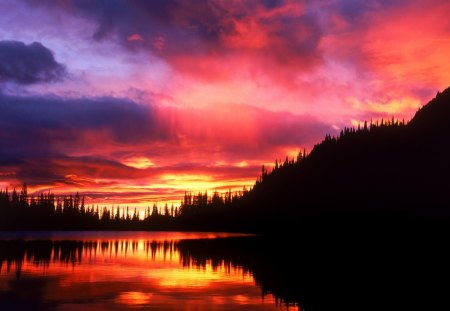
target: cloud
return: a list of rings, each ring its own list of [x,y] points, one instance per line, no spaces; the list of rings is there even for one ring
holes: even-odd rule
[[[62,140],[77,140],[77,135],[81,135],[83,131],[93,131],[106,133],[115,141],[119,143],[131,143],[146,140],[163,140],[168,139],[166,132],[162,129],[156,115],[156,110],[150,105],[140,105],[130,100],[109,97],[68,99],[54,96],[36,96],[27,97],[0,95],[0,106],[2,110],[0,117],[0,124],[6,128],[14,128],[16,133],[26,131],[30,133],[38,133],[42,130],[49,135]]]
[[[135,144],[163,141],[172,139],[171,135],[157,117],[157,112],[150,106],[142,106],[128,100],[111,98],[93,98],[65,99],[57,97],[25,97],[0,95],[0,126],[2,130],[0,134],[0,165],[20,165],[31,160],[51,159],[52,157],[79,154],[87,155],[108,153],[111,149],[130,148]]]
[[[113,156],[125,164],[129,159],[142,157],[151,161],[158,157],[180,161],[178,157],[167,155],[176,152],[185,153],[187,157],[203,152],[209,153],[211,149],[218,150],[231,160],[241,161],[246,159],[234,159],[246,153],[261,153],[264,145],[268,149],[278,146],[285,147],[310,145],[324,134],[332,130],[330,126],[311,116],[305,116],[284,112],[274,112],[245,105],[231,105],[224,107],[196,109],[165,107],[138,104],[130,100],[110,97],[69,99],[53,96],[35,96],[23,97],[0,94],[0,125],[2,129],[0,133],[0,151],[2,164],[11,163],[18,164],[25,158],[38,158],[54,155],[72,156],[77,155]],[[201,145],[203,149],[194,151],[189,148],[199,149]],[[192,159],[185,158],[188,162]]]
[[[37,83],[61,81],[66,75],[66,71],[64,66],[56,61],[51,51],[39,42],[34,42],[28,45],[18,41],[0,41],[0,82],[12,82],[25,85]]]
[[[438,0],[423,1],[389,0],[264,1],[168,0],[114,0],[12,1],[0,4],[5,12],[14,11],[3,23],[0,36],[28,42],[44,39],[75,75],[61,84],[39,84],[27,87],[28,94],[58,94],[62,96],[12,96],[14,90],[0,97],[0,181],[27,178],[44,184],[44,176],[53,183],[93,188],[99,193],[141,190],[153,187],[163,196],[193,187],[218,188],[254,180],[262,164],[294,154],[296,150],[310,147],[326,135],[355,122],[391,116],[408,119],[420,103],[425,103],[435,92],[448,84],[449,24],[445,14],[449,11],[448,1]]]
[[[364,20],[366,16],[376,11],[381,11],[385,10],[390,7],[397,7],[403,4],[409,2],[406,0],[336,0],[332,1],[323,2],[322,8],[326,8],[327,11],[340,15],[343,18],[348,22],[354,24],[355,27],[357,23],[360,27],[362,23],[366,26],[368,25],[367,20]]]
[[[273,70],[277,68],[294,68],[298,70],[306,70],[321,60],[321,54],[318,48],[322,34],[317,16],[313,11],[307,9],[303,1],[208,1],[204,0],[194,1],[179,0],[151,1],[138,0],[137,1],[74,1],[58,2],[50,1],[29,2],[33,5],[41,6],[45,5],[52,9],[58,8],[70,14],[81,16],[95,22],[97,26],[91,36],[97,41],[116,40],[132,51],[144,49],[165,60],[175,68],[181,71],[199,76],[211,75],[211,70],[218,72],[224,70],[223,62],[234,56],[239,55],[252,59],[260,66]]]
[[[143,39],[141,35],[137,34],[133,34],[131,35],[126,39],[129,41],[143,41]]]
[[[151,190],[146,197],[174,198],[187,189],[201,190],[214,188],[218,189],[235,188],[252,184],[260,170],[260,165],[299,150],[306,144],[310,144],[330,130],[329,126],[312,117],[295,115],[284,112],[273,112],[244,105],[232,105],[224,109],[190,109],[161,107],[150,105],[141,105],[129,100],[109,97],[68,99],[52,96],[34,96],[22,97],[2,94],[0,98],[0,174],[0,181],[26,182],[34,189],[54,189],[58,191],[87,190],[94,189],[100,193]],[[118,201],[126,201],[123,195],[116,195]],[[100,203],[101,195],[95,195]],[[139,165],[145,162],[152,165]]]
[[[254,152],[253,157],[265,149],[272,150],[278,147],[298,147],[311,146],[326,134],[334,131],[330,125],[313,116],[295,114],[288,112],[276,112],[241,104],[231,104],[211,109],[207,108],[199,109],[190,109],[190,111],[179,111],[179,115],[186,119],[177,121],[181,134],[185,135],[187,139],[212,145],[216,148],[220,148],[232,150],[242,156],[247,153]]]
[[[134,144],[157,142],[172,139],[158,120],[155,110],[148,106],[142,106],[128,100],[111,98],[91,98],[65,99],[58,97],[22,97],[0,94],[0,147],[0,180],[8,180],[25,181],[32,186],[58,187],[62,185],[76,187],[72,177],[99,179],[132,179],[144,176],[143,172],[123,164],[110,157],[113,150],[124,149],[133,151]]]

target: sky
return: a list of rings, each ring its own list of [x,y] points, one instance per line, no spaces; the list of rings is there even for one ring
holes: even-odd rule
[[[88,204],[115,205],[144,207],[154,203],[179,202],[185,192],[238,190],[253,184],[264,165],[271,167],[275,160],[294,156],[305,147],[308,151],[327,134],[336,135],[341,129],[364,121],[392,117],[409,120],[417,109],[450,84],[450,2],[443,0],[325,0],[310,1],[257,0],[127,0],[0,0],[0,176],[0,188],[14,188],[26,182],[31,193],[51,191],[57,194],[79,192],[86,196]]]

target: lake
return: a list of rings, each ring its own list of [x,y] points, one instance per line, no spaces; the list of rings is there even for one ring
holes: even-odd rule
[[[2,232],[0,236],[0,310],[16,310],[20,309],[41,310],[124,310],[128,309],[173,310],[286,310],[286,305],[276,299],[273,294],[264,291],[256,282],[252,271],[243,264],[232,260],[232,251],[222,255],[217,252],[219,247],[224,250],[234,243],[239,247],[255,238],[247,235],[220,233],[140,232]],[[291,304],[288,310],[298,310],[299,308]]]
[[[299,233],[258,236],[223,233],[167,232],[0,232],[0,310],[187,310],[304,310],[308,311],[339,310],[449,310],[450,255],[447,249],[448,234],[441,231],[439,235],[430,231],[399,232],[372,230],[367,234],[351,229],[345,234],[329,230],[310,230]]]

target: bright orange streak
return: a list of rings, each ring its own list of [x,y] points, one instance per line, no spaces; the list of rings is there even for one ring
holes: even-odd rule
[[[200,265],[191,264],[181,265],[181,255],[173,241],[160,242],[147,240],[119,239],[121,240],[104,240],[90,241],[90,246],[77,247],[68,262],[60,259],[60,251],[53,250],[50,261],[38,264],[41,259],[27,255],[21,264],[0,262],[0,290],[9,291],[10,280],[16,278],[16,272],[19,268],[23,277],[45,277],[51,279],[58,279],[57,283],[50,283],[41,289],[42,299],[49,303],[71,300],[75,296],[83,301],[103,302],[99,297],[111,297],[115,303],[132,306],[149,305],[176,305],[182,308],[196,306],[201,310],[208,310],[203,308],[206,297],[215,296],[214,300],[208,300],[206,305],[231,303],[259,306],[265,310],[278,310],[273,296],[265,294],[262,301],[260,289],[255,286],[253,276],[237,266],[231,266],[223,262],[213,264],[209,259]],[[179,295],[183,295],[185,301],[180,305]],[[199,234],[191,237],[206,237],[211,235]]]
[[[140,169],[144,169],[155,166],[155,164],[149,159],[145,157],[131,157],[133,158],[128,158],[122,161],[122,163],[128,166],[129,166]]]

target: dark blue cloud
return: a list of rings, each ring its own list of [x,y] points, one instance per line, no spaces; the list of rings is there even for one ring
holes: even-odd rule
[[[24,97],[0,95],[0,121],[3,131],[7,131],[11,127],[30,132],[42,130],[55,131],[60,135],[74,131],[97,131],[106,129],[111,133],[111,137],[119,142],[128,143],[152,139],[167,139],[167,134],[159,128],[160,124],[157,119],[154,110],[149,106],[140,105],[130,100],[104,97],[98,98],[65,99],[58,97]]]
[[[0,82],[13,82],[19,84],[30,84],[42,82],[53,82],[61,80],[65,77],[66,73],[65,67],[56,61],[51,51],[40,43],[36,42],[27,45],[22,42],[16,41],[0,41]]]
[[[205,0],[130,0],[100,0],[96,1],[82,0],[71,0],[72,8],[85,15],[98,21],[98,27],[93,37],[100,39],[112,31],[126,31],[126,33],[163,34],[170,32],[174,35],[182,35],[186,41],[189,35],[197,35],[207,39],[215,40],[223,29],[221,20],[230,16],[239,18],[253,11],[256,4],[261,5],[267,9],[273,9],[284,4],[284,1],[269,0],[259,1],[248,1],[241,4],[241,11],[233,12],[229,8],[234,5],[225,2]],[[49,2],[54,5],[54,0]]]
[[[174,137],[159,118],[156,110],[149,106],[140,105],[130,100],[104,97],[98,98],[65,99],[58,97],[22,97],[0,94],[0,178],[10,178],[9,173],[14,171],[14,176],[31,184],[45,182],[66,182],[65,175],[84,166],[92,176],[111,174],[115,170],[127,171],[130,177],[135,170],[112,160],[96,156],[73,156],[73,152],[98,155],[112,146],[126,146],[132,149],[133,145],[151,143],[161,141],[168,141]]]
[[[287,3],[284,1],[275,1],[271,0],[259,1],[254,0],[242,2],[237,5],[233,2],[200,0],[189,1],[185,0],[134,0],[130,1],[120,0],[101,0],[97,1],[79,0],[70,0],[59,6],[53,1],[28,1],[33,5],[46,5],[50,8],[64,10],[69,14],[74,14],[90,19],[97,24],[96,30],[92,35],[95,40],[102,40],[109,38],[118,39],[124,46],[132,50],[142,48],[151,50],[157,55],[170,61],[171,57],[183,56],[223,55],[240,48],[231,46],[224,41],[223,36],[231,36],[238,33],[236,23],[255,17],[257,6],[269,14],[258,22],[275,25],[281,30],[273,32],[268,35],[278,46],[273,45],[261,51],[270,57],[274,61],[282,64],[291,59],[297,61],[301,58],[309,58],[307,63],[320,54],[318,46],[322,34],[317,17],[314,12],[306,10],[299,15],[291,16],[290,12],[270,14]],[[144,39],[139,42],[128,42],[127,38],[133,34],[138,34]],[[164,38],[163,49],[157,42],[160,38]]]
[[[387,7],[398,5],[403,3],[408,0],[337,0],[331,3],[330,11],[335,11],[337,12],[348,21],[354,23],[359,21],[364,18],[364,15],[369,12],[376,10],[384,9]]]
[[[103,143],[128,144],[134,144],[171,139],[171,134],[163,125],[152,108],[140,105],[128,100],[111,98],[104,98],[64,99],[56,97],[23,97],[0,95],[0,164],[19,162],[26,158],[46,157],[50,154],[62,154],[68,150],[86,147],[92,148],[92,142],[83,142],[83,134],[96,133],[103,133],[108,142],[99,141],[97,146],[101,150]]]

